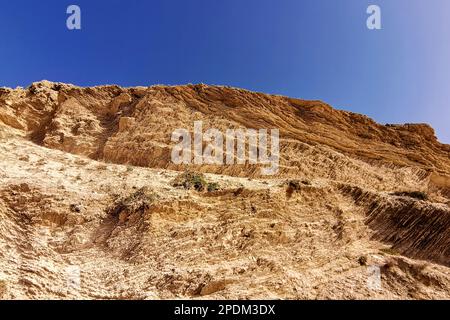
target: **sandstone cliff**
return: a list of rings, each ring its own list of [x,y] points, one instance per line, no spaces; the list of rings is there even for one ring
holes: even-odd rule
[[[437,140],[431,127],[425,124],[381,125],[365,116],[335,109],[325,103],[264,94],[228,87],[200,85],[122,88],[117,86],[82,88],[66,84],[43,81],[24,89],[0,89],[0,295],[6,298],[171,298],[175,297],[252,298],[450,298],[450,147]],[[197,120],[223,131],[229,128],[276,128],[280,130],[280,170],[276,176],[262,176],[257,165],[175,165],[171,160],[171,133],[178,128],[190,129]],[[185,169],[206,174],[206,179],[219,187],[202,191],[174,186],[173,181]],[[374,289],[367,286],[367,266],[377,266],[381,270],[382,290]],[[81,285],[67,286],[67,268],[74,266],[79,270]]]

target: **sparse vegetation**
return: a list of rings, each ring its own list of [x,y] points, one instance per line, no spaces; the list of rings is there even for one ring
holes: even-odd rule
[[[118,197],[114,202],[113,205],[109,207],[107,211],[109,215],[115,216],[119,216],[123,212],[131,213],[140,211],[142,212],[148,209],[155,199],[154,193],[153,193],[148,188],[144,187],[127,196]]]
[[[188,190],[193,189],[199,192],[205,191],[212,192],[216,191],[220,189],[219,183],[215,182],[208,182],[203,174],[189,171],[186,171],[175,178],[172,184],[175,187],[182,187]]]
[[[428,196],[425,192],[421,191],[398,191],[391,194],[398,196],[402,196],[416,199],[420,200],[427,201],[429,197]]]
[[[216,182],[211,182],[213,183],[208,183],[207,187],[207,191],[210,192],[218,191],[220,188],[219,184]]]
[[[204,175],[200,173],[196,173],[188,171],[185,172],[177,176],[173,182],[173,186],[176,187],[182,187],[188,190],[193,188],[197,191],[202,191],[206,189],[208,184],[206,180]]]

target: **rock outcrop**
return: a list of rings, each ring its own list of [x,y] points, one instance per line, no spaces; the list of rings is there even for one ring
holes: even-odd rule
[[[190,298],[289,298],[294,299],[343,298],[347,299],[376,298],[391,299],[450,298],[450,146],[439,142],[428,124],[381,125],[363,115],[337,110],[325,103],[257,93],[230,87],[199,85],[122,88],[117,86],[84,87],[41,81],[26,88],[0,89],[0,298],[12,299],[57,298],[121,299]],[[178,165],[171,162],[172,132],[181,127],[192,132],[194,121],[203,121],[203,129],[280,129],[280,166],[277,175],[263,177],[258,165],[248,163],[228,165]],[[369,280],[368,268],[379,268],[382,278]],[[186,188],[199,180],[202,188]],[[373,280],[382,282],[375,288],[367,284]],[[193,180],[177,184],[173,182],[187,177]]]

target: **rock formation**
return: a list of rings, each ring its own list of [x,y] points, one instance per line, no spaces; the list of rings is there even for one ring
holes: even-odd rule
[[[26,88],[0,89],[0,297],[7,299],[75,298],[104,299],[228,298],[335,299],[413,299],[450,298],[450,146],[438,142],[432,128],[426,124],[382,125],[362,115],[334,109],[325,103],[264,94],[229,87],[200,85],[121,88],[117,86],[84,87],[41,81]],[[280,167],[277,176],[262,176],[258,165],[176,165],[171,160],[171,133],[178,128],[192,128],[193,122],[201,120],[207,126],[224,130],[232,128],[280,129]],[[370,286],[372,268],[380,270],[380,287]],[[174,183],[184,172],[191,172],[188,183]]]

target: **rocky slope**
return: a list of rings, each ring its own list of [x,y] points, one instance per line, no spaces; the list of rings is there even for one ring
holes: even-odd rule
[[[425,124],[381,125],[362,115],[336,110],[324,103],[256,93],[234,88],[201,85],[122,88],[115,86],[83,88],[65,84],[42,81],[24,89],[0,89],[0,296],[4,298],[62,298],[149,299],[182,297],[195,298],[388,298],[450,298],[450,146],[438,142],[431,127]],[[213,127],[225,132],[228,128],[278,128],[280,132],[280,170],[276,176],[261,176],[258,165],[175,165],[171,160],[171,133],[178,128],[192,129],[196,120],[203,120],[204,130]],[[205,173],[205,180],[216,187],[208,191],[175,186],[173,182],[185,169]],[[373,269],[380,271],[381,281],[378,286],[371,285]]]

